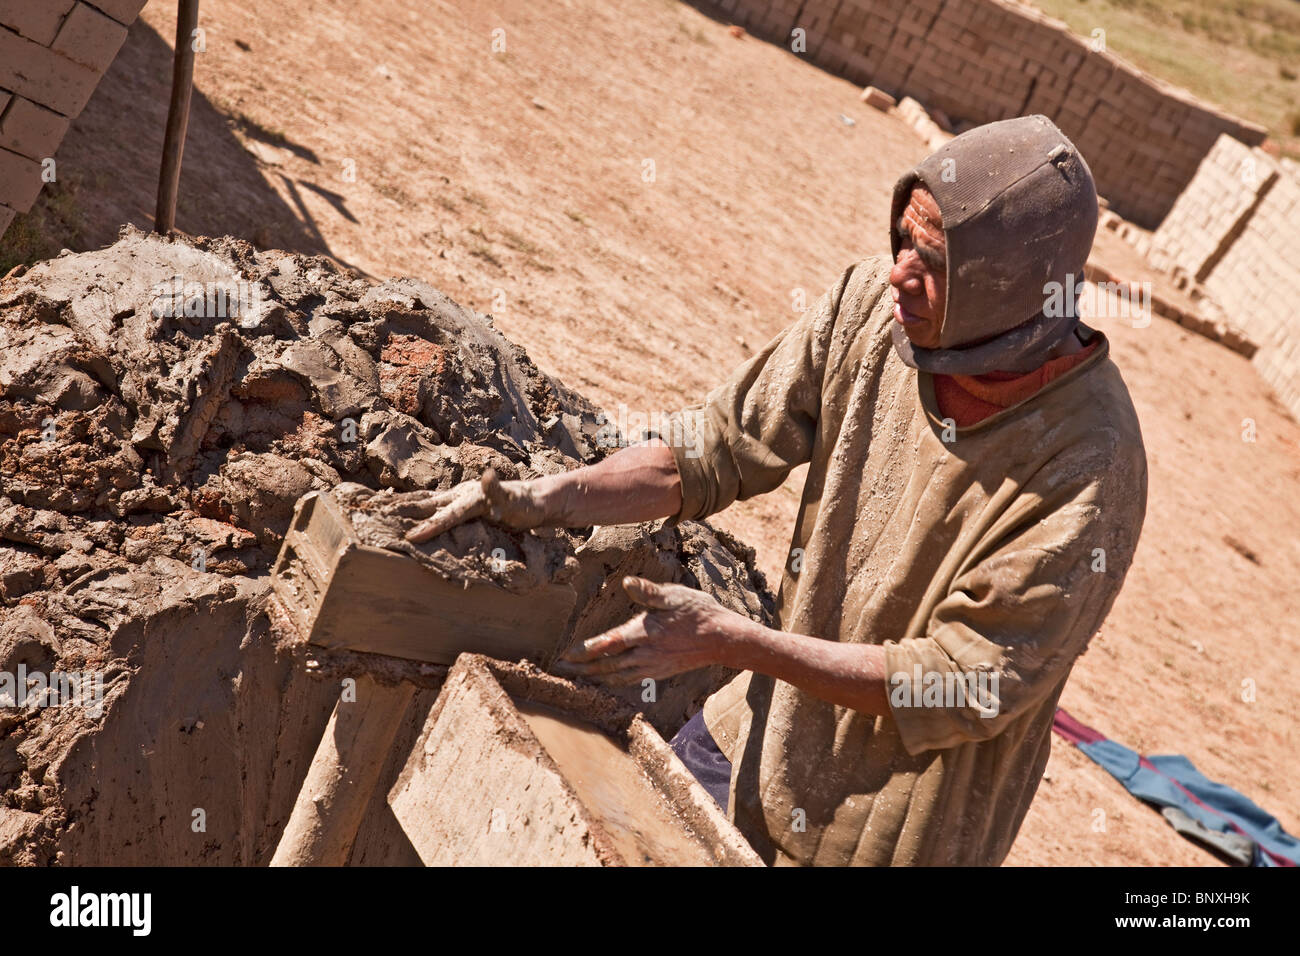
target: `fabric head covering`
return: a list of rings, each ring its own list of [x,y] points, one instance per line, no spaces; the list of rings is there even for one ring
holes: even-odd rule
[[[1083,282],[1083,268],[1091,248],[1099,217],[1097,196],[1091,171],[1074,145],[1046,116],[1034,115],[985,124],[957,136],[901,177],[894,187],[890,234],[895,260],[901,244],[894,225],[907,206],[913,185],[923,184],[935,198],[943,220],[947,254],[947,303],[937,349],[915,347],[897,322],[892,330],[895,349],[906,364],[932,373],[977,375],[994,371],[1029,372],[1043,364],[1051,350],[1073,331],[1078,322],[1074,289]],[[1055,300],[1062,308],[1048,307],[1052,287],[1062,290]]]

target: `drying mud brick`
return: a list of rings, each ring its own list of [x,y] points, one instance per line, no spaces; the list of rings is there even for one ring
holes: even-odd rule
[[[4,105],[5,94],[0,93],[0,147],[37,161],[53,155],[70,125],[67,118],[21,97],[14,97],[6,109]]]
[[[111,64],[127,35],[127,27],[85,3],[78,3],[68,14],[50,48],[74,62],[102,73]]]
[[[70,118],[75,118],[81,111],[99,81],[100,75],[97,71],[72,61],[44,46],[0,28],[0,86],[52,109]]]
[[[1169,210],[1221,132],[1254,146],[1267,135],[1262,127],[1227,114],[1161,82],[1070,31],[1066,25],[1017,0],[965,0],[961,2],[878,0],[707,0],[700,6],[715,9],[760,37],[789,49],[794,30],[805,30],[808,43],[804,58],[859,85],[868,84],[895,97],[912,96],[933,110],[973,125],[1040,112],[1055,121],[1088,158],[1099,189],[1130,220],[1153,228]]]
[[[491,465],[506,478],[528,478],[596,461],[606,454],[595,407],[542,372],[483,318],[416,280],[369,283],[320,259],[263,251],[233,239],[166,239],[127,228],[118,242],[101,250],[52,258],[0,281],[0,673],[89,672],[102,680],[99,706],[45,706],[39,699],[0,709],[0,860],[31,864],[266,864],[277,846],[346,678],[360,678],[391,658],[347,652],[313,671],[271,598],[271,571],[300,498],[329,492],[366,546],[383,546],[404,528],[403,507],[426,490],[445,489]],[[591,530],[526,538],[475,521],[402,556],[427,572],[526,593],[559,580],[575,594],[562,637],[570,642],[638,613],[613,577],[630,569],[703,589],[737,611],[770,623],[773,601],[748,549],[702,523]],[[404,712],[350,857],[354,863],[413,856],[384,801],[428,715],[441,677],[434,672]],[[673,733],[728,674],[713,668],[659,683],[652,701],[637,686],[619,693],[665,736]]]
[[[120,23],[129,26],[135,19],[145,5],[146,0],[89,0],[90,5],[114,18]]]
[[[76,0],[41,0],[37,2],[30,0],[0,0],[0,24],[21,35],[43,46],[51,46],[66,16],[74,7]]]
[[[7,159],[0,154],[0,235],[6,229],[15,212],[26,213],[45,182],[40,164],[15,162],[13,153],[32,161],[53,157],[72,119],[79,114],[125,40],[128,29],[145,3],[141,0],[0,0],[0,150],[10,152]]]
[[[419,858],[425,865],[762,865],[760,860],[651,726],[610,698],[524,668],[491,664],[487,659],[465,654],[452,669],[401,774],[388,795],[389,805]]]
[[[19,212],[25,212],[30,209],[41,189],[40,164],[26,157],[0,147],[0,202]]]

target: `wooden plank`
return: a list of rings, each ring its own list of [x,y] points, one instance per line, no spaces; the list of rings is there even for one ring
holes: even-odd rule
[[[761,865],[760,859],[650,724],[608,696],[528,668],[464,654],[455,664],[400,775],[388,794],[389,807],[421,860],[428,865]]]
[[[355,700],[341,700],[336,704],[270,866],[343,866],[347,858],[404,715],[416,689],[411,685],[383,686],[364,675],[357,678]]]

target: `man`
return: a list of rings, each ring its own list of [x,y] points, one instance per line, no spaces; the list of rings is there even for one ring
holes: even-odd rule
[[[430,499],[431,519],[411,534],[421,541],[468,517],[484,516],[517,528],[702,518],[778,486],[797,464],[810,464],[779,600],[781,631],[760,626],[688,588],[626,579],[625,589],[647,612],[585,644],[561,670],[575,676],[631,682],[721,662],[741,671],[672,742],[763,857],[775,864],[999,864],[1008,852],[1047,762],[1054,709],[1072,666],[1109,611],[1131,561],[1145,511],[1147,466],[1136,415],[1103,335],[1079,324],[1072,307],[1048,307],[1083,269],[1099,216],[1091,173],[1069,140],[1045,117],[1033,116],[981,126],[951,141],[899,180],[893,199],[893,263],[872,257],[848,269],[818,304],[676,421],[687,439],[670,445],[659,439],[622,450],[598,465],[529,482],[470,482]]]

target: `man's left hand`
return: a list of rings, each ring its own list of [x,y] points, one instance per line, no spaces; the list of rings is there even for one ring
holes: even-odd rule
[[[705,593],[679,584],[660,584],[632,576],[623,578],[623,587],[634,602],[649,609],[623,624],[589,639],[568,652],[553,668],[558,675],[591,679],[617,685],[634,683],[646,677],[660,679],[706,666],[729,663],[748,632],[759,625],[748,618],[727,609]]]

